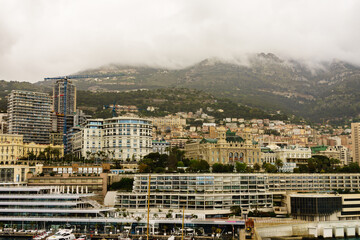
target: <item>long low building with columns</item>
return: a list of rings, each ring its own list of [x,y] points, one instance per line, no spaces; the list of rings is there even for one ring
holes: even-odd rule
[[[245,212],[256,210],[265,211],[277,211],[283,214],[287,214],[286,208],[290,209],[290,202],[286,203],[286,195],[297,193],[312,193],[326,194],[322,197],[328,197],[330,193],[334,193],[341,189],[346,191],[355,193],[360,191],[360,174],[348,174],[344,173],[332,174],[274,174],[218,173],[208,173],[204,174],[198,173],[186,173],[182,174],[140,174],[134,175],[134,183],[132,193],[118,192],[109,192],[105,199],[105,204],[119,208],[134,209],[134,211],[144,211],[147,207],[147,202],[149,179],[150,177],[150,208],[156,209],[171,210],[182,209],[183,207],[188,211],[205,211],[211,217],[219,214],[230,213],[232,207],[238,206]],[[360,218],[360,212],[357,207],[360,202],[359,194],[350,194],[343,197],[348,199],[352,195],[354,200],[344,200],[344,208],[349,207],[342,211],[337,214],[337,219]],[[354,205],[348,206],[351,201],[356,201]]]

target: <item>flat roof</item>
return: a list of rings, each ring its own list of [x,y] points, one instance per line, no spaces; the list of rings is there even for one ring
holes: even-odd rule
[[[99,217],[87,218],[83,218],[75,217],[77,218],[55,217],[24,217],[22,216],[18,217],[4,216],[0,216],[0,221],[22,221],[20,222],[28,221],[32,221],[45,222],[43,221],[52,222],[84,222],[95,223],[99,222],[110,223],[131,223],[138,222],[135,219],[125,218],[103,218]],[[197,224],[212,225],[216,224],[227,225],[238,225],[242,226],[246,224],[244,220],[198,220],[190,219],[192,220],[185,219],[184,222],[186,224]],[[152,224],[161,223],[170,223],[182,224],[182,219],[161,219],[157,220],[152,220],[148,221]],[[146,218],[145,218],[139,222],[146,223]]]

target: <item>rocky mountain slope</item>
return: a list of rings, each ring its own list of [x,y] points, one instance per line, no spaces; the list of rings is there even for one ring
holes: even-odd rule
[[[175,70],[147,67],[121,66],[114,64],[76,73],[80,75],[89,75],[89,78],[73,79],[78,89],[96,91],[118,91],[140,89],[172,88],[174,87],[199,89],[210,93],[222,98],[228,98],[241,104],[273,111],[280,110],[317,121],[332,120],[336,121],[356,117],[360,115],[360,67],[340,61],[333,61],[310,66],[294,60],[283,60],[271,53],[267,54],[262,53],[250,58],[245,65],[226,62],[215,59],[208,59],[187,68]],[[37,83],[44,86],[51,85],[51,81],[45,81]]]

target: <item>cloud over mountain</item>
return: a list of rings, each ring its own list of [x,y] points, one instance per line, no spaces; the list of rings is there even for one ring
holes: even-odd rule
[[[310,63],[330,60],[334,58],[360,65],[360,33],[358,29],[360,22],[360,2],[355,0],[344,1],[326,0],[308,1],[276,0],[253,0],[235,1],[187,0],[169,1],[165,0],[97,1],[86,0],[72,1],[34,1],[0,0],[0,79],[28,81],[38,81],[47,76],[63,75],[81,70],[111,63],[159,66],[174,68],[187,66],[206,58],[215,57],[228,60],[238,60],[249,54],[263,52],[271,52],[284,58],[296,58]]]

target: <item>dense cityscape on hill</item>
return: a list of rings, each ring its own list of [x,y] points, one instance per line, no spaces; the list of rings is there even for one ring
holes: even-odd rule
[[[110,1],[88,0],[67,1],[1,0],[0,8],[0,240],[232,240],[314,240],[321,239],[360,240],[360,35],[358,31],[360,2],[355,0],[342,1],[330,0],[311,1],[265,0],[222,1],[212,0],[156,0]]]
[[[52,203],[54,210],[38,209],[26,221],[40,228],[49,228],[55,225],[36,222],[33,217],[43,216],[45,210],[49,219],[61,224],[58,218],[64,216],[74,222],[78,216],[98,219],[97,225],[103,226],[102,218],[113,221],[112,228],[124,231],[120,223],[142,222],[149,210],[153,219],[167,219],[157,223],[157,228],[165,233],[183,207],[191,219],[240,217],[276,217],[287,218],[292,217],[293,221],[338,221],[359,218],[355,205],[341,204],[345,201],[356,201],[360,187],[360,154],[359,150],[360,124],[349,120],[340,125],[322,124],[279,111],[265,110],[236,103],[232,100],[215,96],[202,90],[183,88],[170,88],[127,90],[79,90],[70,76],[50,79],[41,84],[33,84],[2,81],[0,143],[0,178],[4,185],[26,185],[39,194],[51,198],[62,194],[69,195],[76,194],[86,207],[70,208],[64,213],[56,213],[57,203]],[[311,202],[314,198],[318,201],[334,201],[334,208],[326,208],[322,212],[303,210],[303,202]],[[223,228],[214,222],[209,222],[210,230],[195,220],[190,220],[200,235],[218,231]],[[24,209],[26,215],[19,215],[16,208],[0,216],[8,226],[8,216],[13,221],[27,216],[26,211],[33,212],[33,208]],[[95,225],[80,223],[79,229],[85,232],[87,227],[94,233],[107,233]],[[14,194],[20,196],[25,193],[14,187]],[[241,220],[234,228],[241,232]],[[302,194],[305,192],[317,193],[311,196]],[[141,234],[135,227],[133,234]],[[18,207],[25,208],[21,203],[16,203]],[[83,75],[76,75],[75,79],[80,79]],[[88,213],[90,207],[92,215]]]

